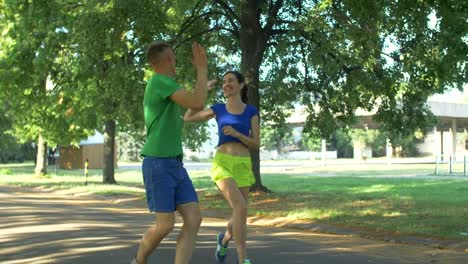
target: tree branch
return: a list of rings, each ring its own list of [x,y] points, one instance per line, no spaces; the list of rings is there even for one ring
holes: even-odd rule
[[[347,24],[348,26],[357,28],[360,30],[364,30],[370,33],[372,32],[368,25],[362,25],[358,23],[358,25],[354,24],[353,23],[352,19],[350,17],[337,7],[336,3],[333,3],[332,6],[334,13],[333,17],[337,20],[336,21],[342,24]]]
[[[396,61],[397,62],[401,62],[401,60],[399,58],[391,56],[391,55],[386,53],[382,51],[380,52],[383,56],[384,55]]]
[[[187,42],[205,34],[211,32],[218,30],[226,30],[231,32],[232,34],[233,32],[233,31],[229,29],[224,27],[219,27],[218,26],[205,30],[202,31],[192,35],[188,38],[176,43],[177,40],[175,39],[169,42],[172,43],[173,49],[175,50],[182,45]]]
[[[273,29],[272,31],[271,29],[270,36],[281,35],[290,33],[294,30],[284,29]]]
[[[332,6],[333,10],[335,14],[334,18],[338,20],[337,21],[342,23],[343,24],[353,25],[351,19],[345,14],[340,10],[336,4],[337,3],[333,3]]]
[[[323,55],[325,60],[328,59],[324,56],[328,56],[333,60],[334,60],[337,65],[345,72],[349,74],[353,71],[360,70],[364,69],[364,67],[360,65],[350,66],[346,65],[346,63],[342,61],[340,57],[330,50],[322,50]],[[319,49],[322,49],[322,44],[320,41],[322,38],[319,36],[313,37],[311,36],[307,38],[308,37],[304,34],[307,33],[303,30],[301,30],[301,37],[304,39],[308,39],[315,42],[315,43]],[[313,31],[309,33],[311,34],[315,34],[317,33]]]
[[[292,24],[296,23],[296,21],[281,19],[277,19],[277,23],[278,22],[282,24]]]
[[[188,30],[193,23],[197,20],[203,17],[211,14],[210,12],[204,13],[200,15],[196,16],[194,15],[198,13],[197,8],[198,10],[199,6],[206,0],[199,0],[195,5],[190,16],[184,21],[180,27],[180,29],[175,38],[173,39],[178,39],[184,32]]]
[[[227,18],[227,19],[231,25],[234,31],[236,31],[235,35],[239,35],[239,29],[235,22],[240,23],[240,19],[230,7],[226,3],[221,0],[215,0],[215,2],[226,12],[222,14]]]
[[[76,3],[72,5],[71,3],[68,7],[67,5],[68,9],[67,11],[71,11],[75,9],[76,8],[84,6],[84,4],[82,3]]]
[[[218,28],[226,30],[230,32],[235,36],[238,37],[240,33],[239,34],[239,29],[234,19],[240,20],[239,19],[232,9],[224,2],[220,0],[216,2],[220,5],[224,12],[212,10],[203,14],[195,15],[200,11],[196,9],[201,9],[202,3],[207,0],[199,0],[195,6],[192,10],[191,16],[184,21],[181,26],[179,31],[175,37],[169,42],[176,43],[178,39],[180,39],[183,34],[198,20],[204,18],[208,18],[213,15],[217,15],[224,16],[228,20],[232,27],[232,29],[217,27]],[[184,40],[182,43],[186,42]]]
[[[277,19],[278,13],[281,8],[283,5],[284,1],[282,0],[277,0],[274,4],[270,5],[270,7],[268,13],[269,14],[265,28],[265,30],[267,38],[271,36],[274,24],[278,21]]]
[[[240,23],[240,19],[230,6],[225,2],[222,0],[214,0],[214,2],[218,4],[221,8],[227,12],[226,15],[228,17]]]
[[[304,84],[307,90],[310,91],[312,90],[310,86],[309,79],[309,74],[308,76],[309,69],[309,65],[306,53],[306,50],[304,42],[305,36],[304,32],[302,32],[301,36],[300,45],[301,53],[304,65],[305,74],[304,75]]]

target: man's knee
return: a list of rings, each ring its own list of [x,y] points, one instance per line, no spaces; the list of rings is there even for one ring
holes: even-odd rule
[[[180,205],[177,208],[181,215],[183,219],[183,227],[186,231],[193,232],[197,232],[201,224],[202,218],[200,209],[198,203],[194,202],[190,202],[192,203],[188,203]]]
[[[162,221],[158,222],[154,225],[154,227],[157,231],[166,235],[168,234],[174,229],[175,221],[167,220],[166,221]]]
[[[185,227],[190,229],[191,230],[198,230],[200,226],[202,221],[202,217],[201,214],[197,213],[198,214],[195,214],[191,217],[188,219],[184,220],[184,225]]]

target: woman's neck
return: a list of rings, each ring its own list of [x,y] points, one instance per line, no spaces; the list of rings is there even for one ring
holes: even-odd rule
[[[237,107],[244,105],[244,103],[243,103],[241,98],[238,96],[230,96],[232,97],[228,97],[227,102],[226,104],[230,106]]]

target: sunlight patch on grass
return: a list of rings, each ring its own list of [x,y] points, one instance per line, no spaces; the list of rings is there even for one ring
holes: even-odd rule
[[[40,174],[38,175],[34,175],[30,178],[35,179],[41,180],[46,179],[52,179],[52,176],[49,174]]]
[[[377,210],[372,208],[368,208],[363,210],[358,211],[357,215],[362,216],[374,216],[378,214]]]
[[[330,209],[307,209],[305,210],[298,210],[290,211],[287,215],[287,217],[298,219],[320,220],[323,220],[336,217],[343,215],[343,212],[338,210]]]
[[[396,212],[388,212],[386,213],[385,214],[384,212],[383,217],[396,217],[407,216],[407,214],[406,213]]]
[[[382,184],[375,184],[375,185],[359,187],[360,188],[354,188],[355,192],[360,193],[368,193],[385,192],[389,192],[393,187],[394,189],[394,185]]]

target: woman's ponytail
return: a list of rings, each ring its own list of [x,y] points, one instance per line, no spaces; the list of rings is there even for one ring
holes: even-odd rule
[[[248,100],[248,86],[244,84],[244,86],[241,90],[241,99],[243,103],[247,104]]]

